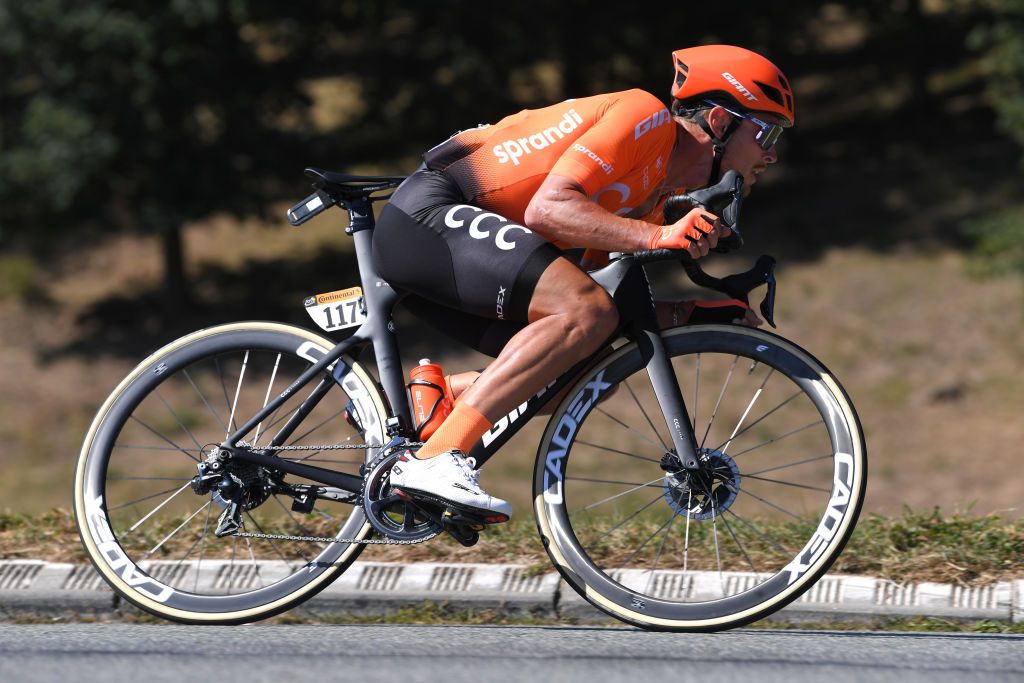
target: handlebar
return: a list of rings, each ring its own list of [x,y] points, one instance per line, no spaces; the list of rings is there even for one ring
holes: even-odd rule
[[[776,291],[776,282],[774,272],[776,260],[768,255],[760,256],[753,267],[746,271],[719,278],[710,275],[704,271],[696,260],[685,250],[658,249],[634,252],[631,257],[635,262],[644,263],[671,260],[678,260],[691,281],[698,286],[716,291],[749,304],[749,296],[751,291],[764,284],[768,286],[766,294],[758,307],[764,318],[773,328],[777,328],[774,318],[774,310]]]

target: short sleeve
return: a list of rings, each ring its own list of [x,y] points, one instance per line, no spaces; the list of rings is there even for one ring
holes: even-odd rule
[[[664,137],[674,135],[671,116],[664,104],[651,94],[641,90],[629,90],[596,112],[597,121],[566,150],[553,166],[551,173],[571,178],[580,184],[588,195],[592,195],[599,189],[627,175],[636,165],[648,146],[664,146]]]

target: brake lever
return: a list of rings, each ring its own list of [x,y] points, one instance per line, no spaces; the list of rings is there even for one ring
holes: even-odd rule
[[[743,246],[743,238],[737,224],[743,201],[742,190],[744,178],[738,171],[730,170],[725,174],[720,182],[713,186],[671,197],[664,203],[663,214],[666,225],[674,223],[693,208],[705,208],[718,216],[722,224],[732,230],[732,234],[719,240],[717,246],[711,250],[717,253],[727,253]]]
[[[739,300],[749,305],[749,296],[751,291],[764,283],[768,286],[766,294],[759,307],[764,318],[773,328],[777,328],[774,318],[774,309],[776,294],[776,282],[774,273],[776,262],[774,258],[768,255],[761,255],[750,270],[720,278],[707,274],[696,261],[691,258],[682,259],[681,263],[690,280],[698,286],[720,292],[731,298]]]

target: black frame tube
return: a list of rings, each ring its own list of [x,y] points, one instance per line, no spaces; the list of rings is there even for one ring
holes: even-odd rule
[[[224,445],[237,459],[267,466],[356,493],[361,489],[362,481],[359,477],[248,451],[238,451],[233,448],[245,435],[315,377],[330,372],[337,361],[350,349],[369,345],[373,351],[390,416],[399,418],[388,434],[414,438],[414,430],[392,312],[400,296],[374,269],[372,259],[372,231],[375,225],[370,198],[339,201],[348,210],[350,222],[346,232],[354,238],[367,319],[351,337],[337,344],[272,401],[226,439]],[[612,339],[624,334],[638,343],[675,450],[687,470],[697,467],[694,435],[682,395],[658,329],[650,286],[643,264],[651,259],[649,255],[625,255],[591,276],[613,297],[620,315],[620,328]],[[470,453],[479,466],[488,460],[564,387],[578,378],[603,352],[598,351],[563,374],[540,392],[499,420]],[[272,447],[281,445],[327,393],[334,375],[328,373],[322,392],[318,386],[272,440]]]

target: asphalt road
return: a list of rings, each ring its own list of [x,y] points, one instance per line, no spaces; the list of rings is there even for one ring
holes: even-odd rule
[[[486,682],[583,680],[652,683],[659,680],[823,681],[987,681],[1024,681],[1024,636],[947,634],[798,631],[735,631],[719,634],[652,634],[627,628],[416,626],[282,626],[198,627],[163,625],[78,624],[72,625],[0,625],[0,681],[92,681],[139,680],[143,682],[205,680],[255,681],[322,680]]]

